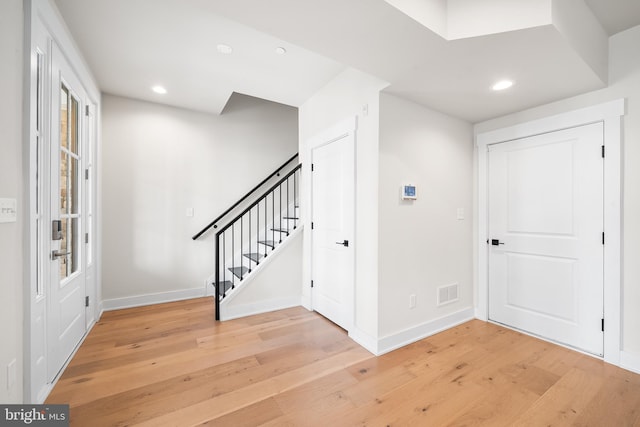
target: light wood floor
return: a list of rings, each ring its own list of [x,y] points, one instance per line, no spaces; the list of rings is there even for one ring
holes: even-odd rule
[[[69,403],[72,426],[184,426],[201,425],[224,426],[470,426],[477,425],[500,426],[640,426],[640,376],[566,349],[487,323],[475,320],[377,358],[350,340],[343,330],[314,313],[298,308],[221,323],[214,322],[212,299],[201,299],[105,313],[83,344],[50,395],[47,403]]]

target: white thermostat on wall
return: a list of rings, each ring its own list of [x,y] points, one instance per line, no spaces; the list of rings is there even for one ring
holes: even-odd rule
[[[412,184],[403,184],[401,188],[401,196],[403,200],[416,200],[417,198],[417,189],[416,185]]]

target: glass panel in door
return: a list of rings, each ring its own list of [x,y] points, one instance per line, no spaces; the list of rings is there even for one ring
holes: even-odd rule
[[[78,138],[80,134],[79,124],[80,120],[79,111],[79,102],[67,87],[63,84],[61,88],[60,115],[60,173],[59,177],[60,217],[62,225],[62,239],[60,243],[60,272],[59,277],[61,281],[69,277],[78,271],[80,248],[79,223],[81,216],[80,209],[79,190],[81,185],[79,172],[80,158]]]

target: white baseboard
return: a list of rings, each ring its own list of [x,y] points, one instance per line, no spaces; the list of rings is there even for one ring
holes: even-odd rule
[[[100,320],[105,310],[104,307],[104,301],[100,301],[100,302],[97,309],[98,313],[96,322]]]
[[[475,318],[486,322],[487,320],[488,322],[488,316],[486,312],[476,307],[474,310],[475,316]]]
[[[303,295],[301,298],[301,305],[305,308],[310,311],[313,311],[311,305],[310,295]]]
[[[357,328],[353,327],[348,334],[351,339],[370,352],[374,355],[378,355],[378,343],[376,339],[365,333]]]
[[[288,308],[300,306],[301,303],[299,295],[294,297],[288,297],[276,298],[258,302],[227,307],[224,307],[224,310],[220,309],[221,320],[225,321],[247,316],[249,316]]]
[[[468,308],[434,320],[430,321],[382,338],[378,340],[377,351],[376,355],[381,355],[448,329],[473,319],[475,318],[474,308]]]
[[[620,367],[627,370],[640,374],[640,355],[632,354],[621,350],[620,355]]]
[[[190,289],[173,291],[151,294],[120,298],[103,300],[102,304],[104,311],[108,311],[149,305],[176,301],[197,298],[205,296],[205,288],[196,288],[194,289]]]

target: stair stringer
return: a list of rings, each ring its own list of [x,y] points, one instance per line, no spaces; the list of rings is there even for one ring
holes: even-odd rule
[[[296,295],[266,299],[255,301],[249,304],[234,304],[233,301],[247,292],[250,292],[252,283],[258,278],[263,270],[268,268],[274,262],[278,262],[280,256],[295,243],[301,243],[302,235],[301,231],[304,226],[300,225],[296,229],[291,231],[288,236],[275,248],[270,252],[269,256],[256,266],[252,270],[235,288],[227,293],[225,298],[220,303],[220,320],[228,320],[272,311],[301,305],[301,292]],[[302,266],[293,266],[300,270]]]

